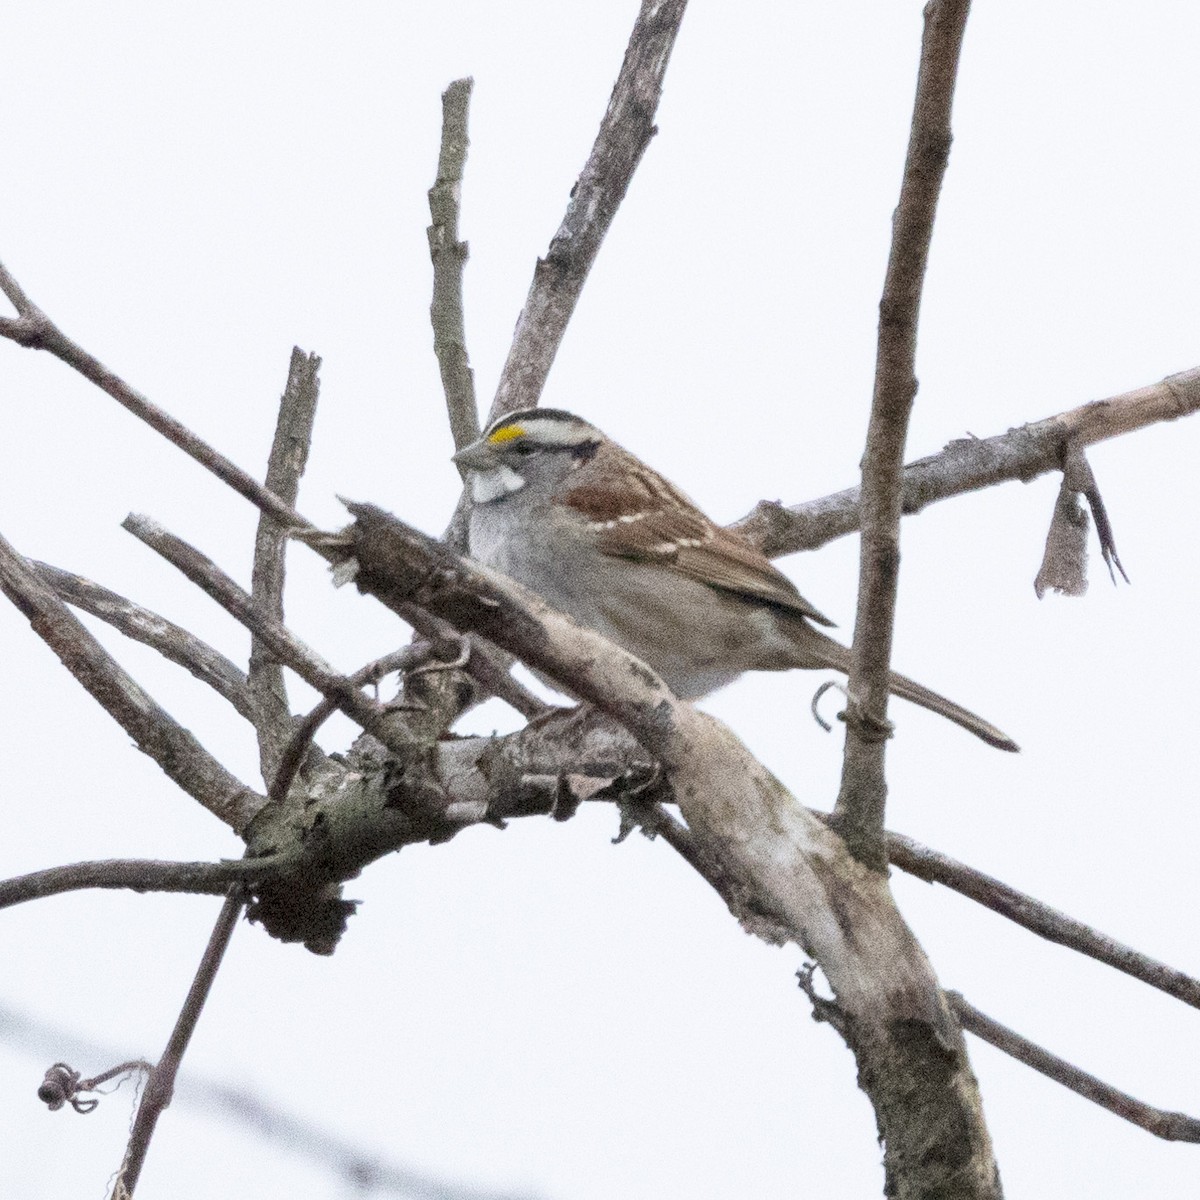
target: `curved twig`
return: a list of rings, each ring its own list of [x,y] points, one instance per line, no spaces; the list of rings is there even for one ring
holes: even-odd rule
[[[290,860],[280,856],[214,862],[177,862],[131,859],[98,860],[55,867],[0,881],[0,909],[77,890],[98,889],[126,889],[131,891],[223,895],[232,883],[254,883],[270,877],[287,866]]]
[[[335,701],[326,697],[301,720],[280,755],[277,771],[268,793],[268,802],[278,803],[286,796],[319,728],[339,708]],[[428,659],[432,651],[429,642],[420,641],[368,663],[348,677],[348,682],[357,687],[374,682],[395,671],[405,671]]]

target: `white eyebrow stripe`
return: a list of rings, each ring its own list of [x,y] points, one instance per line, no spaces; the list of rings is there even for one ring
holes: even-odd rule
[[[543,445],[569,447],[578,445],[593,439],[596,435],[592,429],[582,424],[553,419],[540,419],[536,417],[528,417],[515,422],[523,429],[525,438]]]

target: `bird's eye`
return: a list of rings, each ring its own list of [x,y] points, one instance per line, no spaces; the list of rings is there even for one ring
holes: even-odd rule
[[[538,452],[540,447],[527,441],[519,441],[513,447],[513,452],[522,457],[528,457]]]

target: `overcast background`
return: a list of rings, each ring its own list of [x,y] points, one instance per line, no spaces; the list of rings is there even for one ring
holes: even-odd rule
[[[442,530],[458,491],[427,318],[431,277],[425,237],[444,85],[465,73],[476,77],[463,208],[468,338],[481,399],[488,404],[537,255],[547,247],[602,115],[638,5],[601,3],[48,3],[19,7],[6,20],[0,257],[66,333],[246,468],[261,472],[292,344],[324,356],[315,443],[298,508],[326,528],[344,523],[336,493],[377,502],[432,533]],[[872,1113],[837,1034],[814,1023],[792,977],[802,954],[752,941],[669,848],[635,837],[615,848],[616,813],[600,808],[564,826],[532,819],[379,862],[347,890],[365,902],[332,960],[240,927],[184,1069],[241,1086],[378,1154],[454,1181],[557,1200],[879,1195],[883,1183]],[[873,369],[876,309],[905,148],[922,26],[918,3],[793,3],[694,4],[674,52],[654,139],[592,274],[543,399],[596,421],[726,521],[765,498],[801,501],[856,482]],[[1113,588],[1096,556],[1087,598],[1035,600],[1033,586],[1058,480],[1006,485],[906,520],[895,664],[1003,726],[1024,749],[1004,756],[911,705],[893,705],[889,824],[1004,879],[1181,969],[1197,973],[1196,528],[1200,418],[1123,437],[1090,453],[1133,585]],[[910,459],[968,433],[986,436],[1199,364],[1200,9],[1168,0],[1121,3],[979,3],[967,29],[950,161],[923,308]],[[128,510],[149,512],[247,582],[256,512],[59,362],[0,344],[0,529],[24,553],[92,577],[174,618],[244,662],[248,640],[234,623],[117,526]],[[197,859],[238,854],[237,839],[167,782],[6,605],[0,608],[2,874],[113,855]],[[1198,1014],[1120,975],[1044,943],[955,895],[896,875],[895,894],[947,986],[1057,1052],[1159,1106],[1200,1113]],[[158,1056],[218,909],[215,899],[91,892],[20,907],[0,918],[0,1002],[127,1053]],[[1200,1149],[1161,1143],[973,1040],[970,1047],[1008,1195],[1100,1199],[1194,1193]],[[21,1197],[101,1197],[122,1153],[133,1102],[124,1088],[87,1118],[45,1112],[33,1094],[52,1052],[0,1042],[0,1192]],[[313,1163],[178,1102],[162,1119],[138,1197],[340,1198],[353,1189]],[[806,804],[832,804],[842,747],[807,715],[815,675],[748,677],[709,702]],[[405,639],[394,618],[348,588],[334,593],[316,556],[292,550],[288,622],[349,671]],[[259,784],[251,729],[185,673],[101,630],[139,680],[248,782]],[[780,563],[850,637],[858,566],[855,538]],[[495,704],[464,723],[473,732],[514,726]],[[350,726],[331,720],[321,744],[344,747]]]

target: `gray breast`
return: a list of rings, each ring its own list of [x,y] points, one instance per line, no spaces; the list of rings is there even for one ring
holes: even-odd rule
[[[769,621],[769,614],[753,606],[727,605],[711,587],[682,576],[666,567],[610,557],[579,545],[560,513],[523,523],[526,532],[517,540],[505,535],[516,512],[497,511],[519,499],[473,509],[469,538],[473,557],[525,585],[582,624],[596,630],[649,664],[678,696],[686,700],[708,694],[761,663],[764,632],[758,617]]]

